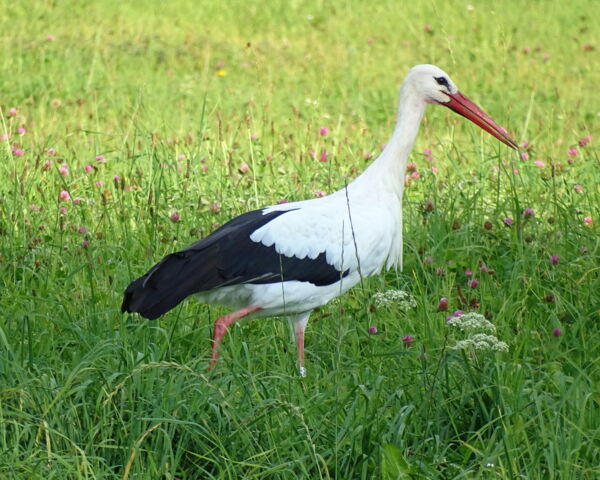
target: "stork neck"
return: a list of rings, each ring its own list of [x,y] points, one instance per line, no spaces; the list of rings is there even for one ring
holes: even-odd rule
[[[357,180],[364,181],[378,186],[375,188],[385,188],[391,190],[397,195],[401,197],[403,190],[408,158],[413,147],[425,109],[426,103],[421,99],[402,90],[400,98],[397,122],[391,138],[380,155],[365,171]]]

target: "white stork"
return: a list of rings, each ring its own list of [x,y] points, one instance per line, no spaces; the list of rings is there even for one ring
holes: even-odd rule
[[[427,104],[443,105],[465,117],[513,149],[519,148],[508,134],[474,103],[461,93],[446,73],[434,65],[417,65],[410,70],[401,86],[397,122],[391,138],[378,158],[356,179],[340,190],[325,197],[270,206],[243,214],[231,220],[206,237],[183,250],[166,256],[144,275],[131,283],[126,290],[121,308],[123,312],[136,312],[149,319],[155,319],[173,308],[190,295],[196,294],[202,302],[223,304],[235,310],[215,321],[210,368],[214,367],[218,354],[218,348],[229,326],[244,317],[287,316],[296,336],[300,375],[305,377],[304,356],[304,333],[311,311],[354,287],[361,279],[378,273],[383,268],[402,266],[402,200],[407,162]]]

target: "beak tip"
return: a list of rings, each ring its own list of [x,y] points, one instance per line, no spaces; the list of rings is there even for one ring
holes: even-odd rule
[[[508,130],[495,123],[493,119],[467,97],[459,91],[454,94],[448,94],[450,100],[442,105],[465,117],[471,121],[503,143],[516,151],[520,150],[516,141],[509,135]]]

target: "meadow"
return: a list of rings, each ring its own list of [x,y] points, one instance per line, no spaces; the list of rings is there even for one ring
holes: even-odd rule
[[[518,2],[352,1],[194,2],[181,0],[3,2],[0,32],[0,479],[600,479],[600,129],[600,27],[587,0]],[[346,185],[378,155],[394,126],[399,84],[411,66],[430,62],[446,70],[459,87],[511,132],[523,149],[516,153],[446,109],[429,107],[412,155],[404,201],[404,267],[372,278],[313,314],[306,335],[308,377],[298,378],[295,347],[283,318],[244,322],[226,335],[217,369],[207,372],[213,320],[225,310],[189,300],[155,322],[119,313],[123,289],[164,255],[194,242],[233,216],[264,205],[325,195]],[[492,322],[497,351],[453,325],[459,310]]]

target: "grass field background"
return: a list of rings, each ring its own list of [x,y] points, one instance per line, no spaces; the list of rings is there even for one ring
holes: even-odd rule
[[[599,132],[600,29],[590,1],[424,2],[189,2],[173,0],[136,2],[43,1],[3,3],[0,19],[0,274],[0,478],[31,479],[297,479],[600,479],[600,187]],[[428,108],[411,160],[416,164],[404,200],[404,269],[375,277],[313,314],[306,334],[308,378],[297,378],[295,348],[283,319],[256,320],[230,330],[216,371],[206,372],[213,320],[225,311],[190,300],[155,322],[119,313],[123,288],[165,254],[188,245],[237,213],[281,201],[309,198],[339,189],[363,170],[386,142],[394,125],[398,88],[409,67],[419,63],[435,63],[525,146],[519,155],[444,108]],[[452,348],[464,336],[445,321],[456,310],[479,312],[492,322],[509,352]],[[376,302],[373,295],[401,289],[413,297],[417,306]]]

